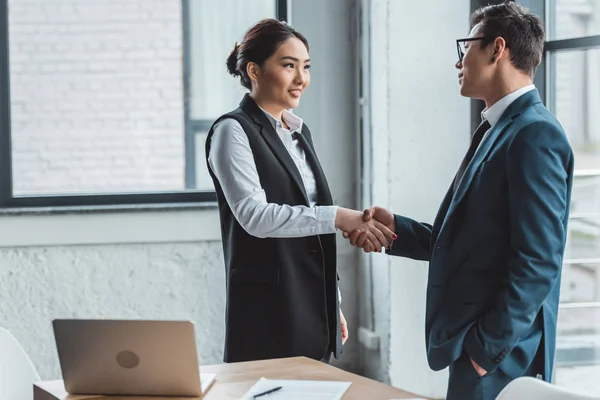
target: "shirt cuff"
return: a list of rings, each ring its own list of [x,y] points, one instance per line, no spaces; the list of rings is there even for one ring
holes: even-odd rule
[[[339,207],[337,206],[315,206],[316,212],[317,223],[324,229],[323,233],[326,234],[332,233],[336,233],[335,222],[337,212]]]

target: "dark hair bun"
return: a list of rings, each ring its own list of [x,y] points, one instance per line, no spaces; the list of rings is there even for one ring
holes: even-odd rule
[[[226,64],[228,72],[230,74],[235,77],[240,76],[240,72],[239,72],[237,67],[238,61],[238,50],[240,46],[236,43],[233,49],[227,58]]]

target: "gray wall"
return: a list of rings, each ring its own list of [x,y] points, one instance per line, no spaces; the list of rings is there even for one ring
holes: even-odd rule
[[[467,148],[470,130],[469,101],[460,97],[455,64],[457,60],[455,39],[468,35],[469,0],[442,2],[434,0],[407,3],[391,0],[371,0],[369,10],[371,14],[371,97],[370,106],[373,143],[372,180],[373,185],[372,202],[389,208],[396,213],[409,216],[420,221],[432,222],[438,207]],[[365,373],[421,395],[443,397],[446,386],[446,372],[433,373],[428,367],[425,354],[424,322],[427,263],[373,254],[370,261],[373,269],[373,290],[375,330],[380,336],[382,345],[379,354],[366,351],[364,363],[369,366]],[[371,321],[360,321],[365,327]]]

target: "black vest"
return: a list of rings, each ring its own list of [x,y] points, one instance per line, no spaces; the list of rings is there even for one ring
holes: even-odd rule
[[[293,238],[258,238],[247,233],[236,220],[225,198],[221,186],[208,166],[216,191],[220,217],[226,276],[226,330],[224,362],[233,362],[299,356],[304,356],[319,360],[332,351],[337,358],[341,350],[337,285],[335,234]],[[309,205],[300,174],[290,155],[267,117],[250,96],[246,95],[237,109],[220,117],[215,123],[227,118],[232,118],[239,122],[248,138],[262,187],[269,203],[293,205]],[[320,205],[332,205],[332,198],[324,174],[316,156],[310,132],[304,124],[299,140],[303,145],[307,160],[315,176]],[[206,139],[206,158],[210,153],[214,124]]]

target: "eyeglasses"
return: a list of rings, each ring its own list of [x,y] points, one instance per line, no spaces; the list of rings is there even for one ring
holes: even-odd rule
[[[467,42],[469,42],[481,40],[485,40],[488,38],[482,37],[476,37],[474,38],[465,38],[456,40],[459,62],[462,62],[467,49],[465,46]]]

